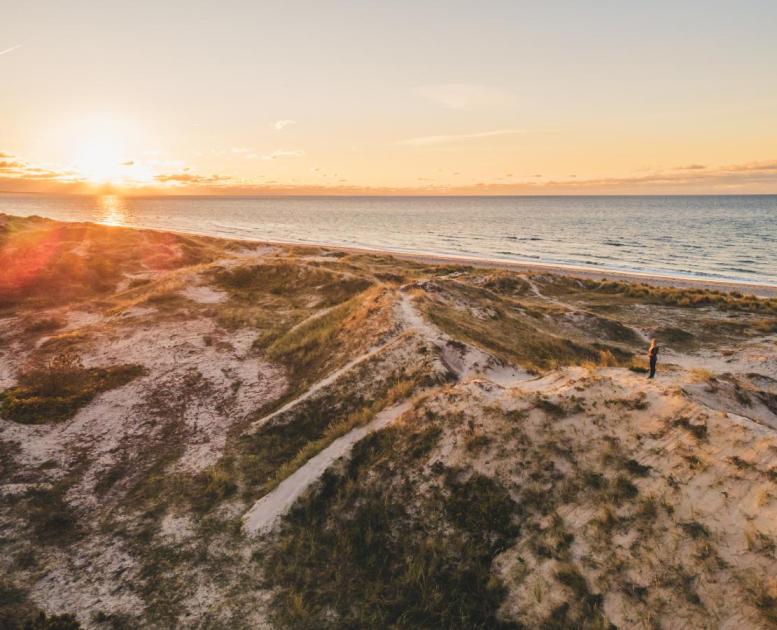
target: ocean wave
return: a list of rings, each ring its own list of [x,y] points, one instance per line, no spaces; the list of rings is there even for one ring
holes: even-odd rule
[[[743,273],[755,275],[758,273],[750,269],[737,267],[727,267],[726,270],[729,271],[737,273]]]
[[[233,238],[384,249],[388,251],[419,251],[442,255],[451,254],[532,261],[688,277],[757,281],[777,285],[777,223],[767,220],[777,216],[777,195],[754,198],[739,198],[732,209],[722,207],[727,197],[682,197],[618,199],[600,198],[527,198],[425,199],[295,198],[283,199],[249,198],[124,199],[124,223],[129,227],[167,229]],[[92,198],[47,196],[0,196],[0,212],[25,215],[34,214],[62,220],[102,220],[99,206]],[[369,214],[351,212],[361,204],[370,205]]]

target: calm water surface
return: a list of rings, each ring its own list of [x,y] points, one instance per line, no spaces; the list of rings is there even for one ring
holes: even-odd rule
[[[190,232],[222,237],[377,248],[389,250],[583,266],[598,269],[660,273],[674,276],[748,281],[777,285],[777,195],[749,196],[507,197],[347,197],[265,198],[185,197],[123,198],[115,196],[91,197],[62,197],[0,194],[0,212],[18,215],[38,215],[60,220],[85,221]]]

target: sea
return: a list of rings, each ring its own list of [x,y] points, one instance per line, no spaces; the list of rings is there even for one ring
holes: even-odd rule
[[[396,252],[571,266],[597,270],[637,272],[687,278],[735,281],[777,286],[777,195],[647,196],[374,197],[175,197],[63,196],[0,194],[0,213],[24,216],[37,215],[54,219],[169,230],[238,239],[355,247]]]

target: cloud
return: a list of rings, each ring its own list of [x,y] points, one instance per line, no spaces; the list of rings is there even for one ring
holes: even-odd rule
[[[283,150],[279,149],[274,151],[269,154],[262,156],[262,160],[273,160],[281,158],[295,158],[304,156],[305,152],[301,150]]]
[[[40,180],[45,179],[52,179],[73,180],[74,174],[69,171],[58,171],[50,169],[31,166],[26,162],[16,159],[8,159],[13,157],[6,153],[0,153],[0,177],[14,179]]]
[[[296,124],[296,121],[288,119],[279,120],[274,123],[274,128],[279,131],[280,131],[289,126]]]
[[[231,177],[218,175],[202,176],[191,173],[175,173],[171,174],[166,174],[156,175],[154,178],[157,182],[164,183],[195,184],[213,184],[222,183],[231,180]]]
[[[757,172],[768,173],[777,172],[777,161],[773,162],[750,163],[738,165],[729,168],[731,170],[737,172]]]
[[[509,103],[512,99],[512,94],[495,87],[474,84],[458,83],[444,84],[430,85],[417,87],[414,91],[421,96],[446,108],[463,110],[494,107]]]
[[[689,165],[676,167],[675,170],[702,170],[706,169],[706,165],[696,164],[691,164]]]
[[[496,130],[464,134],[439,135],[425,136],[406,139],[399,142],[402,145],[419,147],[420,146],[431,146],[436,145],[449,144],[461,141],[501,136],[525,134],[528,131],[517,129],[504,129],[500,130]]]
[[[0,190],[23,192],[48,192],[53,186],[57,190],[63,190],[78,183],[78,177],[74,172],[66,170],[56,170],[34,166],[15,158],[8,153],[0,152]]]
[[[0,160],[0,170],[12,170],[23,169],[25,166],[24,162],[5,160]]]
[[[326,173],[319,167],[313,167],[314,176],[307,182],[271,180],[259,182],[259,176],[252,181],[218,174],[201,175],[191,172],[182,162],[170,161],[142,162],[150,171],[147,178],[113,186],[127,194],[217,194],[221,195],[266,194],[335,194],[394,195],[411,194],[464,195],[471,194],[494,195],[549,194],[732,194],[777,193],[777,160],[716,166],[708,165],[703,168],[684,168],[672,167],[620,177],[587,178],[571,175],[557,179],[546,173],[544,177],[531,176],[538,171],[527,171],[521,175],[512,170],[513,177],[509,179],[505,169],[494,173],[494,179],[472,183],[462,182],[461,171],[452,171],[449,180],[420,178],[405,187],[370,186],[347,183],[348,173]],[[90,183],[78,172],[40,164],[32,164],[6,153],[0,153],[0,190],[7,192],[36,192],[89,194],[106,190],[106,185]],[[280,149],[264,157],[268,159],[304,156],[304,151]],[[447,139],[485,137],[518,130],[502,130],[455,136],[441,136]],[[434,136],[433,145],[440,136]]]
[[[23,45],[19,44],[0,51],[0,56],[10,53],[22,47],[22,46]]]
[[[567,180],[549,180],[511,184],[483,183],[468,188],[469,194],[520,194],[533,193],[591,194],[620,192],[628,194],[670,194],[674,193],[687,194],[761,192],[772,193],[777,192],[777,161],[731,165],[714,168],[688,169],[678,173],[676,168],[666,172],[660,171],[636,177],[625,177],[577,179],[571,174]],[[462,193],[468,191],[458,190],[448,192]]]

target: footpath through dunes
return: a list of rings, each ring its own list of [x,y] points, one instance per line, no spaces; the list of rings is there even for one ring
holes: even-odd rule
[[[505,366],[479,349],[455,341],[424,319],[414,306],[408,294],[410,287],[404,287],[397,301],[396,312],[402,333],[381,346],[374,348],[350,361],[346,365],[314,384],[302,394],[276,411],[256,421],[251,428],[258,428],[314,396],[318,391],[335,383],[339,379],[348,377],[353,368],[388,350],[391,346],[403,342],[407,333],[416,335],[439,353],[440,360],[455,381],[477,376],[503,386],[514,384],[533,377],[528,372]],[[267,533],[290,508],[299,497],[322,476],[331,465],[349,453],[352,446],[372,432],[383,429],[409,409],[411,405],[410,401],[405,401],[380,411],[368,424],[353,428],[349,433],[338,438],[320,452],[314,455],[270,492],[259,499],[243,517],[243,530],[248,534]],[[429,390],[423,390],[419,395],[426,394]]]
[[[25,219],[10,219],[0,240],[26,255],[1,258],[0,286],[14,288],[0,303],[0,432],[1,622],[71,612],[83,627],[468,627],[772,627],[777,621],[777,441],[777,303],[743,296],[399,260],[387,256],[278,245],[270,246]],[[56,241],[35,282],[12,266]],[[645,340],[656,335],[662,348],[656,380],[646,379]]]
[[[411,407],[411,401],[406,401],[381,411],[366,425],[357,427],[345,435],[335,440],[328,446],[312,457],[268,494],[257,501],[243,517],[243,530],[248,534],[267,533],[271,531],[278,521],[311,486],[338,460],[348,455],[355,444],[372,432],[381,430],[398,418]]]
[[[644,375],[617,368],[568,367],[504,390],[478,378],[445,386],[420,400],[393,424],[355,444],[351,461],[325,475],[320,490],[301,497],[270,544],[267,567],[271,581],[278,586],[272,605],[284,627],[295,627],[333,610],[343,625],[367,619],[394,623],[412,606],[414,624],[446,626],[452,603],[466,627],[640,627],[644,624],[767,628],[774,621],[775,545],[777,538],[775,488],[777,435],[769,428],[707,407],[685,397],[676,385],[690,375],[666,374],[647,384]],[[421,590],[418,576],[446,586],[447,592]]]

